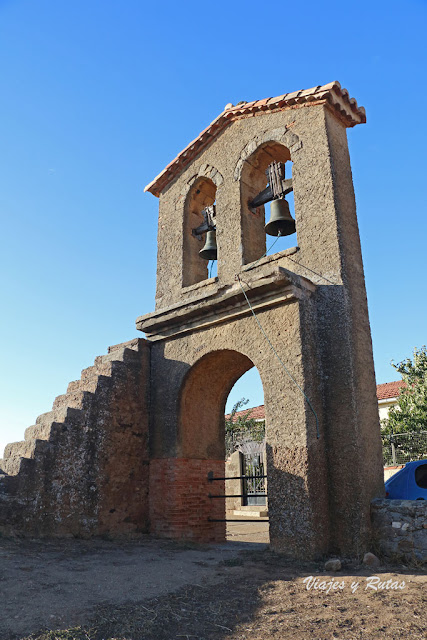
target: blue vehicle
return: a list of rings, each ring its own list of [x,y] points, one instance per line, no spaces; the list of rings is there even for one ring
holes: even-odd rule
[[[399,471],[386,481],[385,486],[386,494],[386,498],[393,499],[399,499],[414,500],[427,499],[427,459],[409,462]]]

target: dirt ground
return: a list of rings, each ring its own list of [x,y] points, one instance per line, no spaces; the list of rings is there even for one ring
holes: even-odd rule
[[[222,545],[186,545],[146,538],[130,542],[112,542],[104,540],[76,540],[48,541],[0,539],[0,640],[166,640],[177,639],[286,640],[375,639],[380,638],[421,640],[427,638],[427,573],[419,569],[404,567],[382,567],[374,573],[351,562],[344,563],[341,572],[325,574],[322,563],[296,563],[270,552],[265,542],[269,536],[263,523],[230,525],[228,533],[229,542]]]

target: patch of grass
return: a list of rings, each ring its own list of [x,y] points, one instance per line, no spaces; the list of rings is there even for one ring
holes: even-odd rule
[[[46,631],[31,635],[21,639],[22,640],[92,640],[96,637],[90,633],[92,631],[82,629],[82,627],[75,627],[63,630]]]
[[[242,558],[236,557],[235,558],[231,558],[227,559],[224,560],[219,563],[219,566],[226,566],[230,567],[241,566],[244,564],[244,560]]]

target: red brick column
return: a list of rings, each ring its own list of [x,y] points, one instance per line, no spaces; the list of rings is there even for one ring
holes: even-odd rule
[[[225,523],[209,522],[208,518],[225,518],[225,500],[219,499],[209,499],[208,494],[223,494],[225,489],[223,481],[209,483],[207,477],[209,472],[213,471],[215,477],[224,477],[225,465],[224,460],[213,460],[177,458],[155,459],[150,461],[149,503],[150,507],[150,533],[162,537],[176,539],[188,539],[200,542],[219,542],[225,540]]]

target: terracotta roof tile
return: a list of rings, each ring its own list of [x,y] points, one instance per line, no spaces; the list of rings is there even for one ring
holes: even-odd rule
[[[265,417],[264,405],[260,405],[260,406],[236,412],[235,417],[237,418],[243,416],[244,416],[250,412],[251,412],[250,418],[254,418],[256,420],[263,420]],[[224,417],[229,418],[231,414],[228,414]]]
[[[297,98],[301,91],[293,91],[295,92],[288,93],[286,99],[286,101],[293,100]]]
[[[300,91],[299,94],[301,96],[308,96],[312,94],[317,92],[321,87],[322,86],[315,86],[317,87],[312,87],[312,88]]]
[[[249,102],[244,105],[246,107],[244,108],[249,108],[253,107],[256,103],[258,101],[251,101]]]
[[[301,90],[279,96],[246,103],[227,108],[182,151],[176,157],[145,189],[158,197],[163,190],[196,156],[213,138],[237,118],[248,117],[257,111],[266,111],[285,108],[289,105],[318,103],[320,101],[326,101],[339,112],[348,127],[352,127],[360,123],[366,122],[365,108],[358,106],[355,98],[350,98],[347,89],[342,89],[339,82],[335,81],[326,85],[313,87],[311,89]]]
[[[402,380],[397,380],[399,381],[395,381],[378,385],[377,386],[377,396],[378,400],[394,398],[398,396],[401,388],[406,387],[406,383]]]
[[[269,106],[271,106],[274,104],[278,104],[285,101],[286,97],[289,94],[282,94],[281,96],[273,97],[275,98],[270,98],[269,102]]]

